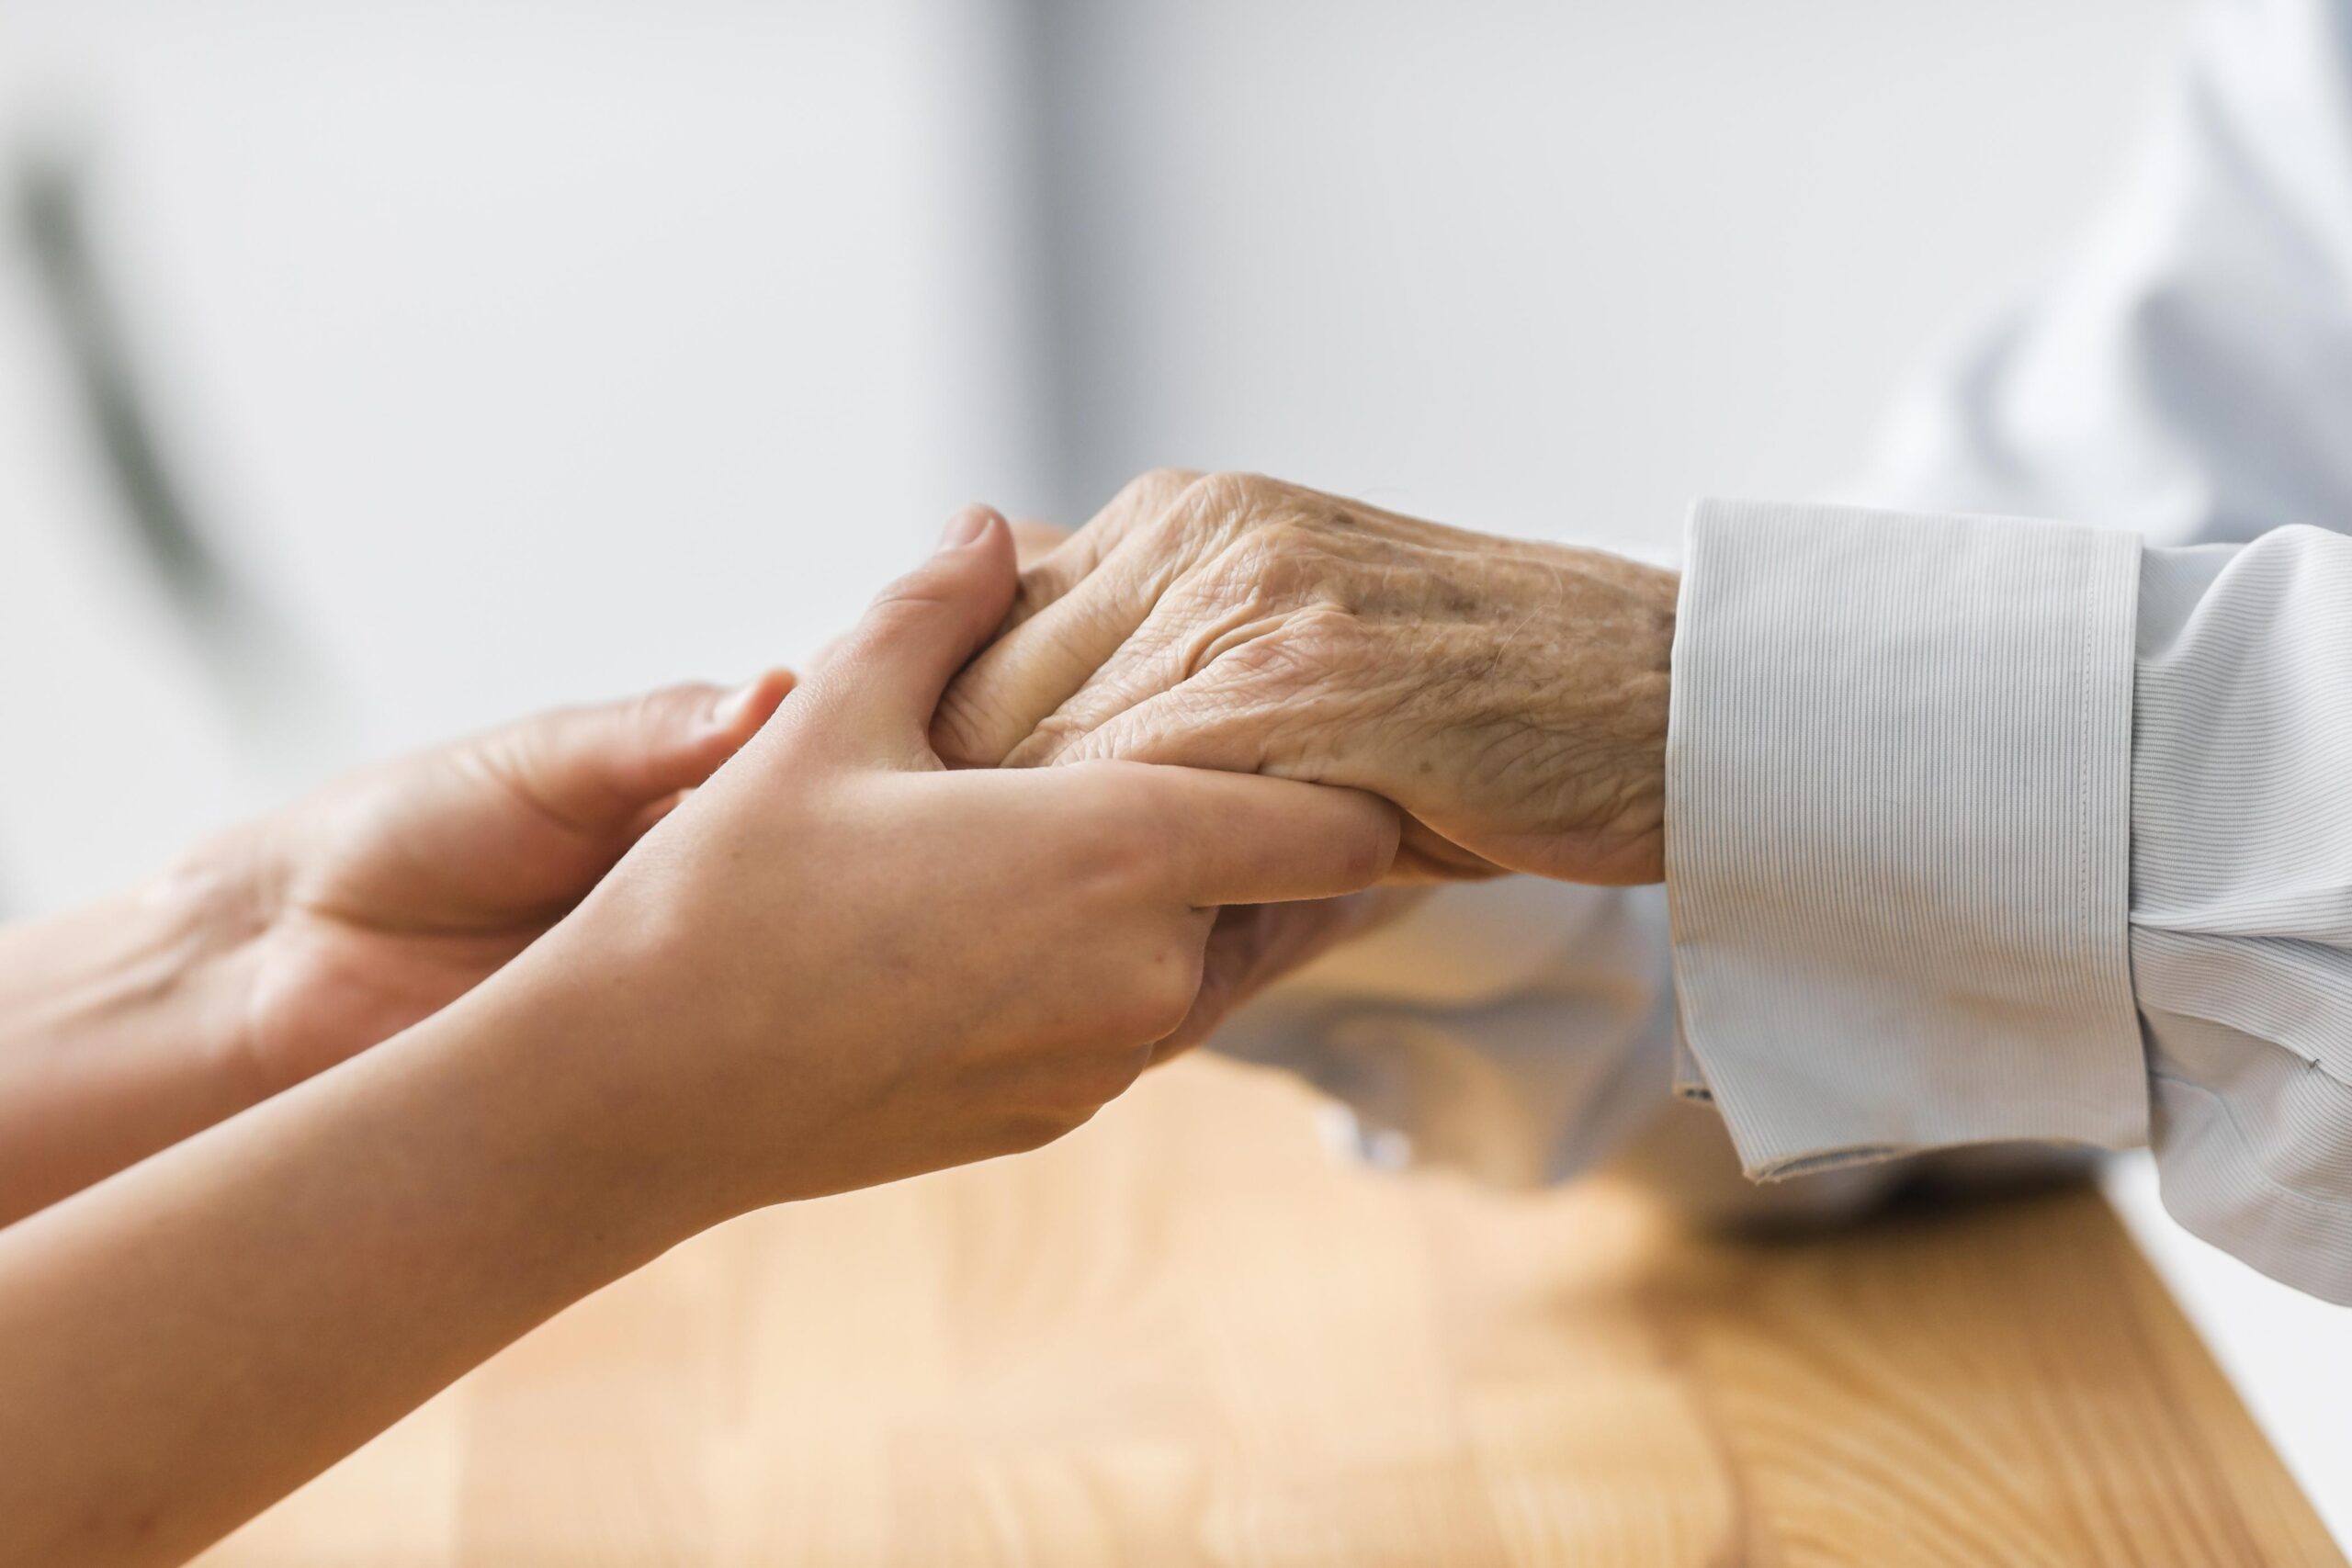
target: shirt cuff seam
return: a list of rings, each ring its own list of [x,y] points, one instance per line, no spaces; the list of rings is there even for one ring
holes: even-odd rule
[[[2240,1150],[2245,1168],[2263,1184],[2269,1194],[2290,1204],[2328,1218],[2352,1218],[2352,1201],[2342,1201],[2307,1192],[2284,1183],[2266,1167],[2261,1156],[2262,1143],[2249,1136],[2228,1099],[2206,1086],[2169,1073],[2151,1070],[2151,1081],[2192,1093],[2214,1106]],[[2348,1090],[2352,1089],[2314,1064],[2306,1063],[2311,1069]]]

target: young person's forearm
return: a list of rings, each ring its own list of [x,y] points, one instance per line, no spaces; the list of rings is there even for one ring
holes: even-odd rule
[[[611,1134],[610,1092],[584,1070],[563,1025],[492,987],[370,1053],[0,1233],[0,1564],[176,1562],[320,1471],[560,1307],[643,1263],[701,1223],[650,1195],[656,1174]]]
[[[945,683],[1002,621],[1017,590],[1010,534],[996,513],[961,513],[925,567],[895,583],[828,659],[826,677],[742,746],[541,939],[420,1024],[4,1231],[0,1248],[0,1565],[176,1562],[291,1489],[550,1313],[725,1216],[1032,1148],[1077,1126],[1128,1085],[1195,1007],[1218,908],[1354,896],[1389,873],[1400,831],[1394,807],[1359,793],[1224,772],[1132,766],[952,771],[923,742]]]
[[[250,1105],[266,1092],[243,1044],[243,990],[237,973],[247,932],[239,931],[233,892],[208,874],[192,871],[170,875],[90,908],[0,931],[0,1226],[43,1207]]]

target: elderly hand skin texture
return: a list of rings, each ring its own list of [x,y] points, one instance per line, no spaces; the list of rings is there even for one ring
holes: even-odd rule
[[[1154,1064],[1182,1054],[1206,1041],[1226,1020],[1252,998],[1327,952],[1406,915],[1426,897],[1427,887],[1390,885],[1330,897],[1270,904],[1235,905],[1220,909],[1206,947],[1200,987],[1193,1009],[1176,1031],[1158,1043]],[[1010,525],[1020,569],[1027,574],[1073,537],[1071,529],[1040,520],[1021,520]],[[1432,880],[1408,863],[1405,874],[1390,875],[1390,884]]]
[[[1025,576],[1002,635],[950,687],[933,727],[939,754],[963,766],[1032,766],[1105,758],[1170,762],[1347,785],[1387,797],[1411,815],[1400,866],[1420,875],[1464,876],[1509,870],[1606,885],[1663,878],[1664,760],[1677,575],[1597,551],[1470,534],[1257,476],[1148,473]]]
[[[641,1103],[675,1102],[685,1112],[663,1129],[691,1158],[653,1160],[720,1185],[719,1213],[836,1191],[1035,1146],[1068,1132],[1127,1087],[1196,1007],[1219,906],[1332,897],[1370,886],[1389,868],[1398,830],[1393,808],[1364,795],[1283,782],[1109,761],[1039,773],[949,772],[926,741],[942,687],[1001,619],[1016,588],[1012,540],[1001,518],[976,508],[958,516],[933,558],[889,589],[759,734],[643,841],[515,971],[542,987],[541,1015],[571,1014],[582,1036],[616,1041]],[[677,1039],[691,1032],[702,1076],[695,1095],[682,1094]]]

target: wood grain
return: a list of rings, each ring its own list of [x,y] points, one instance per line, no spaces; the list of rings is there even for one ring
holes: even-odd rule
[[[1739,1246],[1683,1235],[1629,1185],[1596,1181],[1531,1200],[1353,1169],[1323,1152],[1306,1096],[1282,1080],[1202,1060],[1161,1072],[1075,1137],[1037,1156],[755,1216],[700,1239],[549,1324],[204,1559],[209,1568],[848,1564],[1424,1565],[2341,1564],[2344,1561],[2112,1214],[2090,1190],[1887,1219],[1825,1240]]]

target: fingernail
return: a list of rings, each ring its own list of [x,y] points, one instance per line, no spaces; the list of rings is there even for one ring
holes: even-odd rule
[[[938,548],[943,551],[970,546],[982,537],[996,513],[991,508],[977,504],[963,508],[950,518],[940,538]]]

